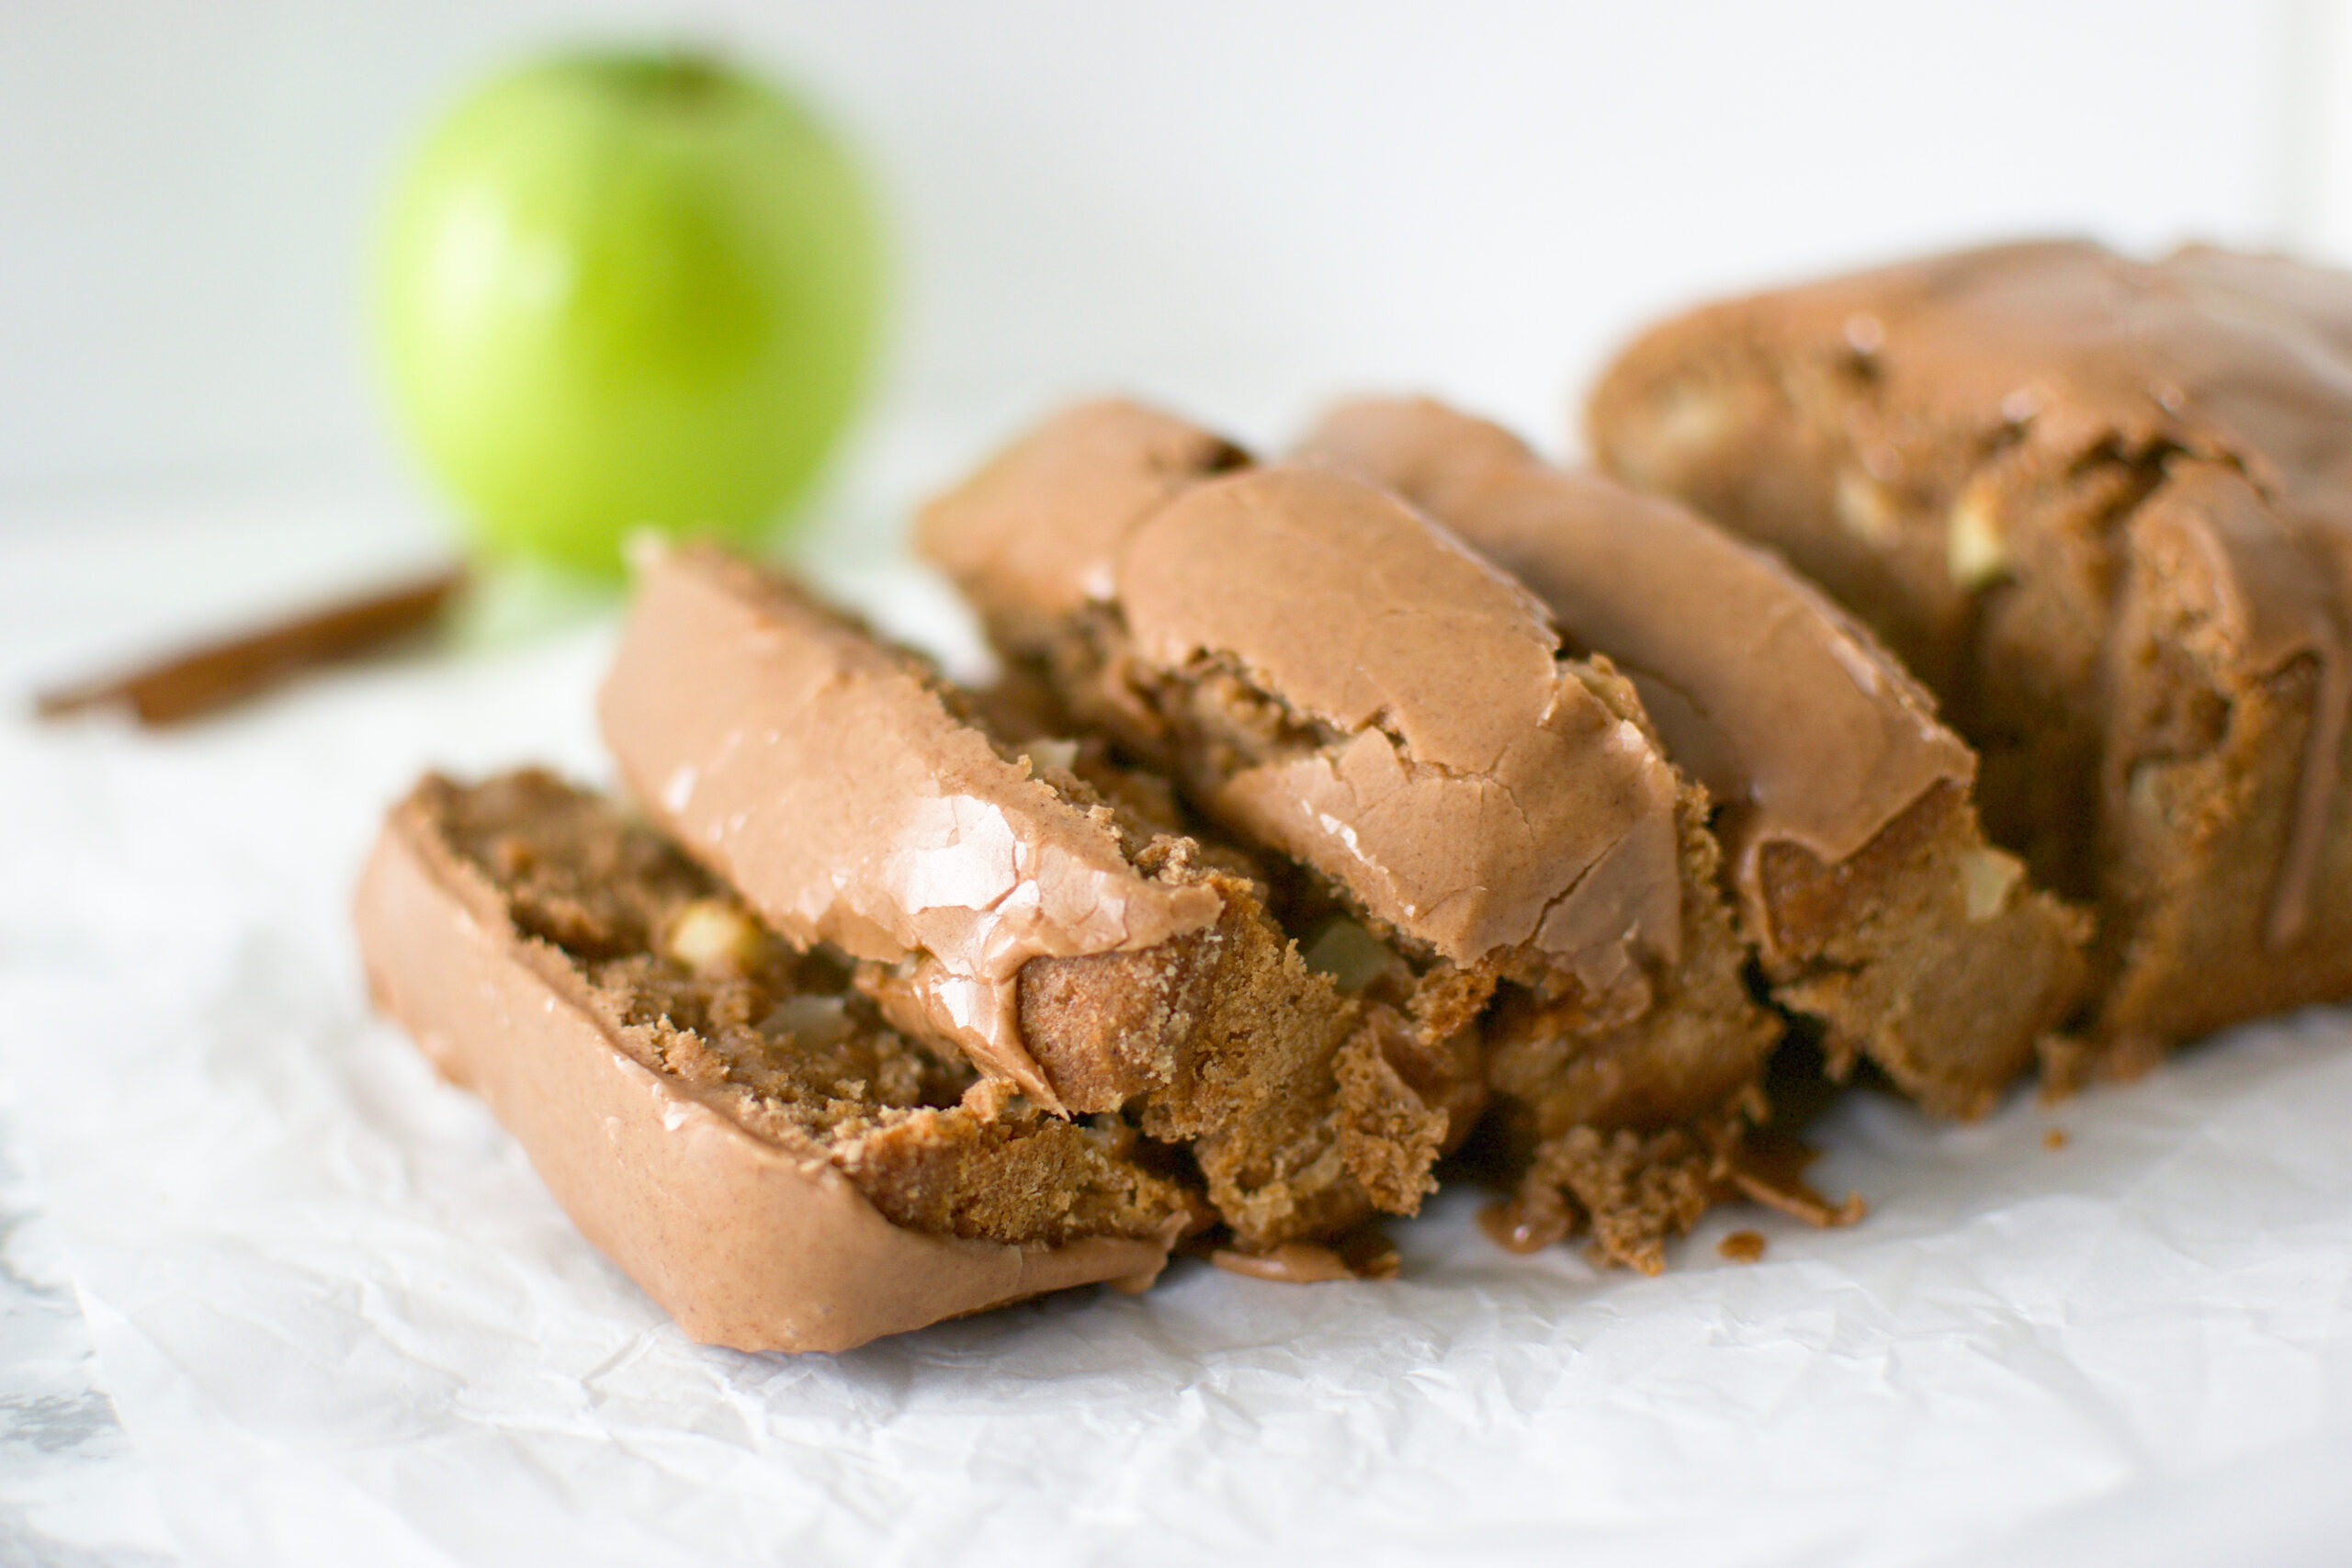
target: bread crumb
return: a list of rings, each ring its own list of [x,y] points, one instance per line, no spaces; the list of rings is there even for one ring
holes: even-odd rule
[[[1761,1259],[1766,1250],[1767,1239],[1756,1231],[1744,1229],[1728,1234],[1719,1242],[1717,1249],[1720,1256],[1728,1260],[1740,1263],[1752,1263]]]

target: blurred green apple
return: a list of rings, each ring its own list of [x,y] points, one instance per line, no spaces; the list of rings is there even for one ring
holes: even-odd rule
[[[599,573],[618,572],[622,537],[643,525],[755,543],[808,484],[853,410],[876,337],[881,265],[876,220],[854,164],[811,117],[772,86],[727,63],[686,53],[582,52],[548,59],[499,77],[460,102],[427,140],[396,188],[376,277],[379,326],[395,401],[430,466],[458,499],[482,553]]]

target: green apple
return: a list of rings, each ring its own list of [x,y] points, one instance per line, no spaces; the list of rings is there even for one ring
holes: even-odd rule
[[[852,412],[876,344],[881,251],[876,217],[854,163],[810,116],[774,87],[725,62],[678,53],[586,52],[551,58],[495,79],[459,103],[430,135],[398,185],[383,237],[377,284],[379,327],[394,400],[429,465],[460,502],[482,553],[605,574],[619,571],[622,538],[643,525],[756,543],[807,486]]]

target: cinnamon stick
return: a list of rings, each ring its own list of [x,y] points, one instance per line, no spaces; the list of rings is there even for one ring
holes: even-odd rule
[[[325,665],[354,660],[436,621],[464,579],[462,570],[453,568],[423,579],[301,614],[226,638],[193,647],[123,673],[54,689],[38,696],[37,710],[42,718],[53,718],[96,707],[126,706],[144,727],[160,728],[200,716]]]

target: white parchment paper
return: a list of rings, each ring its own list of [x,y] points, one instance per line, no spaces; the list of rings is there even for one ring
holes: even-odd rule
[[[1676,1563],[2344,1561],[2352,1528],[2352,1016],[2322,1012],[2237,1032],[2140,1084],[2046,1109],[2023,1097],[1979,1126],[1932,1126],[1892,1100],[1856,1095],[1820,1129],[1822,1186],[1872,1200],[1862,1226],[1820,1234],[1751,1210],[1720,1211],[1657,1280],[1592,1271],[1569,1249],[1520,1259],[1482,1239],[1466,1193],[1396,1229],[1408,1266],[1396,1283],[1285,1288],[1184,1263],[1143,1298],[1084,1292],[828,1358],[750,1357],[695,1347],[577,1236],[496,1125],[366,1010],[346,919],[350,884],[382,808],[427,763],[471,773],[538,757],[601,780],[588,704],[610,631],[591,626],[520,651],[404,663],[334,678],[182,735],[146,738],[109,724],[0,731],[0,1053],[112,1393],[189,1559],[235,1564],[1406,1561],[1441,1552],[1477,1561]],[[896,621],[922,623],[936,602],[887,571],[865,583]],[[1769,1236],[1761,1263],[1725,1263],[1713,1244],[1735,1227]]]

